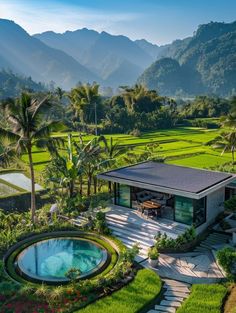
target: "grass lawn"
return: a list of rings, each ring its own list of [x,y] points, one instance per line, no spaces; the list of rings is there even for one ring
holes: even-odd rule
[[[192,291],[189,297],[184,302],[181,307],[177,311],[177,313],[220,313],[222,312],[221,308],[225,297],[227,293],[227,288],[222,285],[216,284],[211,285],[192,285]]]
[[[141,269],[137,274],[133,281],[128,285],[124,287],[118,291],[90,305],[85,308],[75,312],[76,313],[134,313],[138,312],[151,302],[160,293],[161,287],[161,281],[159,277],[153,271],[146,269]]]

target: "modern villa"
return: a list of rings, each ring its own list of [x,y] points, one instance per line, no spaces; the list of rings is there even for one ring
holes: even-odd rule
[[[151,216],[158,221],[158,218],[169,220],[182,224],[189,225],[194,225],[199,233],[205,229],[210,224],[211,224],[219,213],[224,210],[224,201],[236,193],[236,175],[228,173],[204,170],[172,165],[150,161],[145,162],[113,170],[98,175],[99,180],[100,179],[114,183],[114,204],[117,206],[140,211],[142,215]]]

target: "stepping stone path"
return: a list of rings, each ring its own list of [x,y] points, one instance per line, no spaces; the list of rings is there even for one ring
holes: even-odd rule
[[[190,289],[191,285],[190,284],[177,281],[176,280],[164,279],[164,287],[163,285],[164,291],[164,296],[162,300],[161,300],[159,304],[155,305],[155,307],[147,312],[148,313],[175,313],[178,307],[180,307],[183,301],[188,297],[190,293]]]

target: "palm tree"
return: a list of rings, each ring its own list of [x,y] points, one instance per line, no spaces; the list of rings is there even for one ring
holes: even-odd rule
[[[132,88],[128,87],[124,87],[124,92],[123,94],[125,103],[129,112],[133,114],[136,110],[135,106],[139,98],[143,97],[147,90],[143,85],[135,84],[136,85]]]
[[[0,167],[4,167],[2,168],[9,166],[11,162],[15,159],[16,156],[15,149],[14,145],[9,142],[10,141],[6,139],[2,139],[0,143]]]
[[[80,85],[72,89],[70,93],[68,95],[70,102],[70,104],[75,113],[75,117],[77,118],[79,117],[84,129],[85,129],[85,124],[91,122],[92,120],[96,122],[96,107],[99,101],[100,101],[99,90],[99,85],[97,84],[89,85],[91,84],[83,84],[85,85]]]
[[[6,138],[13,144],[15,144],[15,148],[18,155],[24,153],[28,154],[31,183],[31,217],[33,224],[35,221],[36,200],[35,191],[35,182],[34,165],[32,155],[32,150],[34,145],[43,148],[47,147],[49,150],[53,150],[54,147],[60,140],[50,137],[51,133],[60,129],[62,125],[59,121],[46,121],[46,114],[50,104],[47,97],[41,101],[34,99],[31,94],[23,92],[19,98],[14,101],[10,101],[4,104],[3,110],[4,110],[6,120],[7,120],[10,128],[4,128],[0,127],[0,139]]]
[[[223,127],[227,127],[235,129],[236,127],[236,96],[235,96],[230,100],[231,108],[230,113],[228,115],[221,118],[221,124]]]
[[[61,156],[57,150],[51,153],[52,157],[51,163],[47,166],[46,171],[46,178],[47,182],[54,183],[61,188],[65,188],[67,192],[69,198],[73,198],[75,191],[76,180],[83,174],[83,156],[75,151],[75,143],[72,137],[69,133],[68,137],[66,153]]]
[[[135,84],[135,86],[131,88],[129,87],[122,87],[123,91],[122,95],[126,106],[129,113],[133,114],[133,113],[137,112],[141,113],[142,112],[150,112],[152,111],[160,108],[163,102],[165,102],[165,98],[158,95],[158,93],[154,90],[148,90],[144,85],[140,84]]]
[[[107,158],[111,163],[109,164],[112,164],[117,161],[117,160],[120,156],[125,154],[127,151],[128,150],[127,147],[121,146],[117,143],[119,142],[114,143],[112,137],[110,137],[110,140],[108,140],[103,136],[101,136],[101,140],[102,140],[105,146],[105,151],[104,151]],[[109,180],[108,184],[108,188],[110,193],[111,193],[111,183]]]
[[[80,144],[76,144],[77,152],[81,157],[83,160],[83,167],[84,173],[87,177],[87,196],[90,196],[92,183],[94,180],[94,190],[96,194],[96,180],[95,176],[97,172],[99,169],[109,165],[110,160],[102,158],[102,153],[104,150],[100,144],[102,140],[103,142],[103,138],[101,135],[100,137],[96,137],[92,139],[92,140],[85,144],[84,144],[82,140],[81,140]]]
[[[223,133],[214,140],[213,143],[212,147],[214,148],[218,148],[222,149],[222,151],[221,155],[222,155],[226,152],[231,152],[233,164],[235,159],[236,143],[236,131],[234,131],[227,133]]]
[[[64,92],[62,88],[58,87],[55,89],[55,94],[60,102],[61,102],[62,98],[63,98]]]

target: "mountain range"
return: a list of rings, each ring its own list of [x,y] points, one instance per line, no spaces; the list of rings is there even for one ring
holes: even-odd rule
[[[21,27],[11,20],[0,19],[0,69],[10,70],[18,74],[30,77],[37,82],[49,83],[53,81],[64,89],[68,89],[80,82],[97,82],[103,86],[109,86],[116,88],[121,85],[131,85],[137,82],[145,84],[149,88],[158,90],[162,95],[193,95],[201,93],[206,93],[222,95],[228,95],[235,92],[236,74],[236,22],[230,23],[211,23],[200,26],[193,36],[181,40],[177,40],[170,44],[161,46],[155,45],[143,39],[133,41],[124,35],[117,36],[104,32],[99,32],[85,28],[73,31],[67,31],[61,34],[50,31],[31,36]]]
[[[214,94],[224,96],[229,96],[236,93],[236,22],[230,23],[222,23],[212,22],[204,25],[200,25],[198,29],[193,36],[182,40],[178,40],[169,45],[163,46],[155,62],[145,70],[143,74],[139,77],[138,82],[144,84],[149,88],[158,90],[161,94],[172,95],[180,94],[181,95]]]

